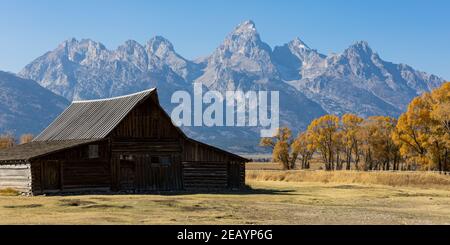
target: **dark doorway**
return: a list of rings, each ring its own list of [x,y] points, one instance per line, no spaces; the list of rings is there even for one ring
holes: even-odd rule
[[[171,189],[172,185],[171,172],[172,174],[172,159],[170,155],[158,155],[142,154],[136,156],[138,160],[138,166],[142,169],[143,177],[140,182],[141,188],[145,190],[167,190]]]
[[[130,156],[121,156],[120,163],[120,178],[119,183],[120,189],[125,190],[134,190],[136,187],[135,181],[136,177],[135,178],[136,172],[135,174],[136,165],[135,160]]]
[[[57,161],[47,161],[43,163],[43,184],[44,190],[49,191],[57,191],[61,189],[61,182],[60,173],[61,175],[60,163]]]

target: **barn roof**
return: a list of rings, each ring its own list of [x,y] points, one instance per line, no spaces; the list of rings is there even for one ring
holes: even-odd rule
[[[19,161],[28,160],[32,158],[41,156],[76,146],[94,142],[99,140],[95,139],[91,139],[87,140],[74,140],[52,141],[34,141],[29,143],[17,145],[11,148],[3,149],[0,150],[0,161]]]
[[[42,132],[32,141],[70,140],[79,139],[100,139],[106,137],[122,120],[138,103],[156,91],[154,88],[129,95],[105,99],[79,101],[75,101],[60,115]]]

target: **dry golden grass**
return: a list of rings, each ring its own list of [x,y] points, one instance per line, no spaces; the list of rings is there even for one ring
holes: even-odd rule
[[[250,163],[246,163],[246,170],[282,170],[282,166],[278,163],[268,162],[248,162]]]
[[[399,172],[377,171],[366,172],[362,171],[325,171],[319,170],[315,171],[301,170],[286,171],[276,170],[246,170],[246,177],[248,180],[267,181],[305,182],[336,183],[347,183],[370,184],[396,186],[408,186],[426,188],[431,188],[450,189],[450,176],[431,172]]]
[[[0,196],[16,196],[20,194],[18,191],[12,188],[6,188],[4,189],[0,189]]]
[[[246,164],[246,169],[251,170],[282,170],[282,167],[280,163],[270,162],[250,162]],[[317,157],[314,157],[310,162],[310,169],[308,170],[319,170],[323,168],[323,164],[321,160]],[[296,169],[300,169],[300,163],[297,163],[296,168]]]
[[[247,180],[247,184],[253,189],[244,192],[208,194],[195,194],[183,193],[163,195],[95,195],[63,196],[0,196],[0,224],[450,224],[450,190],[407,187],[396,187],[376,185],[319,183]]]

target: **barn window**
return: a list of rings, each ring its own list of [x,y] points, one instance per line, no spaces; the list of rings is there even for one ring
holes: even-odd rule
[[[160,158],[157,156],[152,156],[151,159],[151,163],[154,164],[159,164],[160,162]]]
[[[171,163],[171,161],[170,156],[160,156],[160,161],[161,165],[165,166],[169,166]]]
[[[89,159],[98,158],[99,156],[99,146],[97,145],[89,145],[88,151],[88,155]]]
[[[156,167],[159,166],[169,166],[171,163],[170,156],[151,156],[150,162],[151,160],[151,165]]]
[[[131,155],[120,154],[119,159],[122,160],[133,161],[133,156]]]

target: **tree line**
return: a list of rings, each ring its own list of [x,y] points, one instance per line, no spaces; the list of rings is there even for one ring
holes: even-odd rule
[[[272,160],[278,162],[287,170],[297,168],[308,169],[313,155],[318,154],[323,164],[323,169],[330,170],[354,169],[359,170],[421,170],[450,171],[449,151],[450,147],[450,82],[446,82],[440,87],[430,92],[414,98],[408,106],[406,111],[398,119],[386,116],[374,116],[363,118],[353,114],[345,114],[340,117],[333,115],[325,115],[312,121],[308,127],[294,138],[290,129],[286,127],[279,128],[276,137],[262,139],[259,145],[272,148]]]
[[[26,143],[31,142],[34,137],[32,134],[24,134],[19,137],[19,139],[16,139],[13,134],[7,133],[6,134],[0,135],[0,149],[9,148],[14,146],[18,144],[22,144]]]

